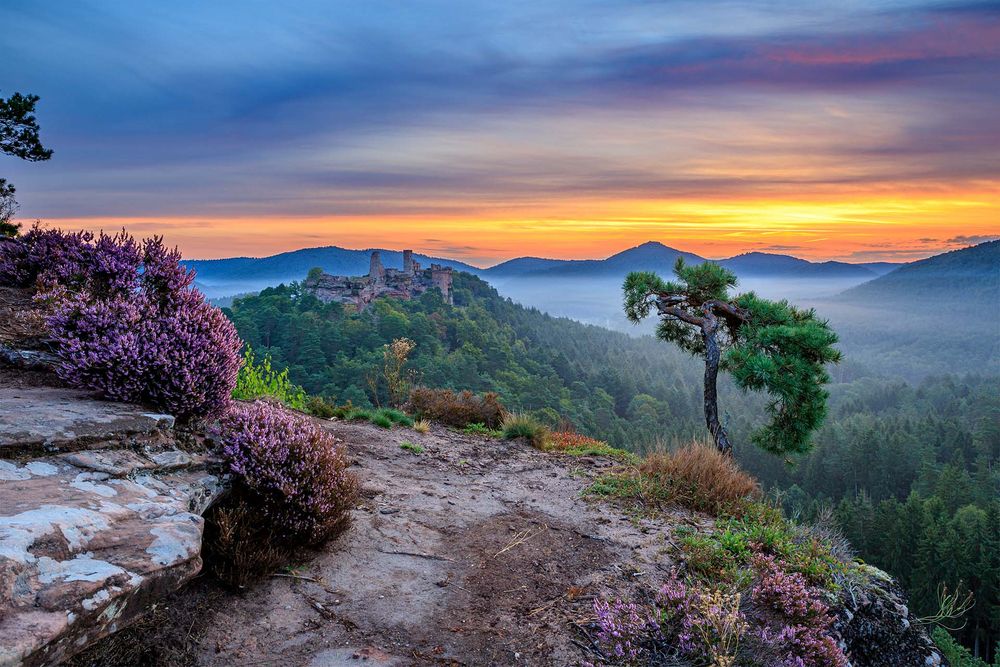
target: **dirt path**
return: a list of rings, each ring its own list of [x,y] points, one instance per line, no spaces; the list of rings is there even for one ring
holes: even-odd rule
[[[586,645],[587,639],[572,623],[589,619],[593,596],[613,588],[619,592],[659,576],[666,566],[664,524],[643,524],[580,495],[594,475],[611,465],[607,460],[544,454],[519,443],[468,437],[437,426],[424,436],[409,429],[384,430],[370,425],[329,422],[328,428],[348,444],[363,486],[361,506],[355,510],[352,528],[296,573],[302,578],[274,577],[243,596],[225,597],[201,622],[196,659],[200,665],[307,665],[319,667],[365,662],[369,664],[561,665],[577,663],[588,656],[574,641]],[[399,447],[406,440],[424,448],[418,455]]]

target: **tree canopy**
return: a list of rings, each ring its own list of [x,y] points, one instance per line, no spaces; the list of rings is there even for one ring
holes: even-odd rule
[[[839,361],[840,353],[833,346],[838,339],[826,322],[818,318],[814,310],[797,308],[787,302],[764,299],[751,292],[732,296],[729,291],[737,285],[736,274],[711,262],[689,266],[679,257],[674,268],[675,281],[665,281],[653,272],[633,272],[627,276],[623,287],[625,313],[631,321],[638,322],[649,316],[655,306],[660,320],[656,336],[706,360],[704,393],[706,424],[720,450],[728,452],[732,449],[726,429],[718,418],[717,377],[720,368],[730,373],[738,387],[744,390],[765,392],[771,397],[766,408],[771,421],[751,434],[751,438],[758,446],[772,453],[803,453],[810,449],[810,434],[821,425],[826,413],[827,393],[823,386],[830,380],[824,365]]]
[[[0,152],[32,162],[48,160],[53,152],[43,146],[39,137],[40,128],[34,115],[35,105],[39,99],[37,95],[24,95],[15,92],[7,99],[0,97]],[[0,236],[14,236],[20,227],[10,222],[18,208],[15,196],[15,189],[5,178],[0,178]]]

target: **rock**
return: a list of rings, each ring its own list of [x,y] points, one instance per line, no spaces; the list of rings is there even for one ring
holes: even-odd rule
[[[940,653],[921,625],[916,620],[905,604],[905,595],[900,587],[887,573],[870,566],[862,566],[861,571],[867,581],[846,586],[834,628],[848,657],[854,665],[913,667],[935,666],[946,664]]]
[[[142,407],[97,400],[90,393],[74,389],[46,387],[0,387],[0,403],[3,407],[0,417],[0,457],[6,458],[28,454],[108,447],[119,447],[141,441],[161,440],[162,431],[173,426],[173,416],[153,413]]]
[[[152,414],[136,406],[94,400],[84,392],[46,387],[18,388],[0,387],[0,519],[0,667],[58,664],[95,641],[127,625],[143,613],[151,603],[181,586],[201,570],[202,512],[225,491],[225,481],[212,471],[217,463],[205,452],[188,452],[177,447],[170,416]],[[25,458],[41,446],[65,452]]]

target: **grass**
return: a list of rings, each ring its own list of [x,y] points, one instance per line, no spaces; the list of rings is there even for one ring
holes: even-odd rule
[[[409,441],[403,441],[400,445],[401,449],[409,451],[415,454],[420,454],[425,451],[423,447],[417,444],[413,443]]]
[[[503,431],[489,428],[484,423],[469,423],[462,431],[464,434],[471,435],[483,435],[481,436],[496,438],[503,437]]]
[[[411,417],[401,410],[392,408],[380,408],[376,409],[356,408],[348,406],[342,406],[335,409],[334,415],[348,421],[366,421],[383,428],[390,428],[396,424],[408,427],[413,427],[415,423]]]
[[[522,413],[510,413],[504,417],[501,431],[504,438],[509,439],[523,438],[529,441],[531,445],[539,449],[544,449],[550,430],[533,417]]]

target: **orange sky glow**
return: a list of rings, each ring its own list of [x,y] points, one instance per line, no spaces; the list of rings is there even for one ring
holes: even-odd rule
[[[305,247],[333,245],[349,248],[412,248],[429,254],[463,260],[481,266],[525,255],[559,258],[602,258],[651,239],[714,259],[751,251],[784,253],[812,260],[873,261],[909,261],[1000,236],[1000,190],[996,187],[975,192],[914,195],[787,199],[659,200],[592,201],[584,199],[519,206],[487,205],[472,214],[333,216],[102,218],[70,218],[45,221],[48,225],[95,230],[127,229],[137,236],[163,234],[189,258],[215,258],[242,255],[263,256]]]

